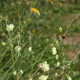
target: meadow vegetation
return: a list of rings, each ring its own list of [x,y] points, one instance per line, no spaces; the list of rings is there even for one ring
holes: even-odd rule
[[[4,0],[0,2],[0,80],[80,80],[80,35],[80,14],[79,16],[80,10],[80,5],[78,4],[70,4],[66,1],[68,0]],[[72,42],[70,46],[70,44],[64,44],[64,40],[66,39],[66,36],[72,37],[74,34],[78,34],[78,40],[77,44],[73,45]],[[74,58],[69,59],[67,55],[64,53],[68,53],[69,50],[74,50],[72,51],[76,54],[75,56],[71,55]],[[73,17],[68,15],[72,15],[73,13]],[[74,38],[76,42],[76,37]],[[69,42],[68,39],[67,42]]]

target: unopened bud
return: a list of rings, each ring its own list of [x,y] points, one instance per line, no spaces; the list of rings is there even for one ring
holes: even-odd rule
[[[4,42],[2,42],[2,46],[5,46],[7,44]]]
[[[59,31],[62,32],[62,27],[59,27]]]

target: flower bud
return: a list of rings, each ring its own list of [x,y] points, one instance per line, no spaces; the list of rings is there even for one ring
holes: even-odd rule
[[[52,47],[55,45],[51,44],[49,45]]]
[[[5,46],[7,44],[4,42],[2,42],[2,46]]]
[[[29,52],[33,51],[32,50],[32,47],[31,46],[28,48]]]
[[[40,62],[37,66],[40,70],[41,67],[41,64]]]
[[[62,32],[62,27],[59,27],[59,32]]]
[[[23,74],[23,70],[20,70],[20,74]]]
[[[57,46],[58,42],[57,39],[55,43],[56,43]]]
[[[14,70],[13,73],[14,77],[17,73],[16,70]]]

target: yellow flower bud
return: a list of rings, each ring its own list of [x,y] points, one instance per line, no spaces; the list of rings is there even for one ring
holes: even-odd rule
[[[50,0],[47,1],[51,4],[54,4],[54,2]]]
[[[49,45],[52,47],[55,45],[51,44]]]
[[[59,5],[62,6],[64,4],[60,2],[59,1]]]
[[[65,2],[65,0],[61,0],[64,2]]]
[[[58,43],[57,39],[55,43],[58,44]]]
[[[4,42],[2,42],[2,46],[5,46],[7,44]]]
[[[34,13],[38,13],[36,14],[40,15],[40,12],[35,8],[30,8],[30,11]]]
[[[59,31],[62,32],[62,27],[59,27]]]

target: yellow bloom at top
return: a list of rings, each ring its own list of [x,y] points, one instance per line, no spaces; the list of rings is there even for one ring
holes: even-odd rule
[[[54,2],[50,0],[47,1],[51,4],[54,4]]]
[[[60,2],[59,1],[59,5],[62,6],[64,4]]]
[[[30,11],[34,13],[38,13],[36,14],[40,15],[40,12],[35,8],[30,8]]]
[[[65,2],[65,0],[61,0],[64,2]]]

